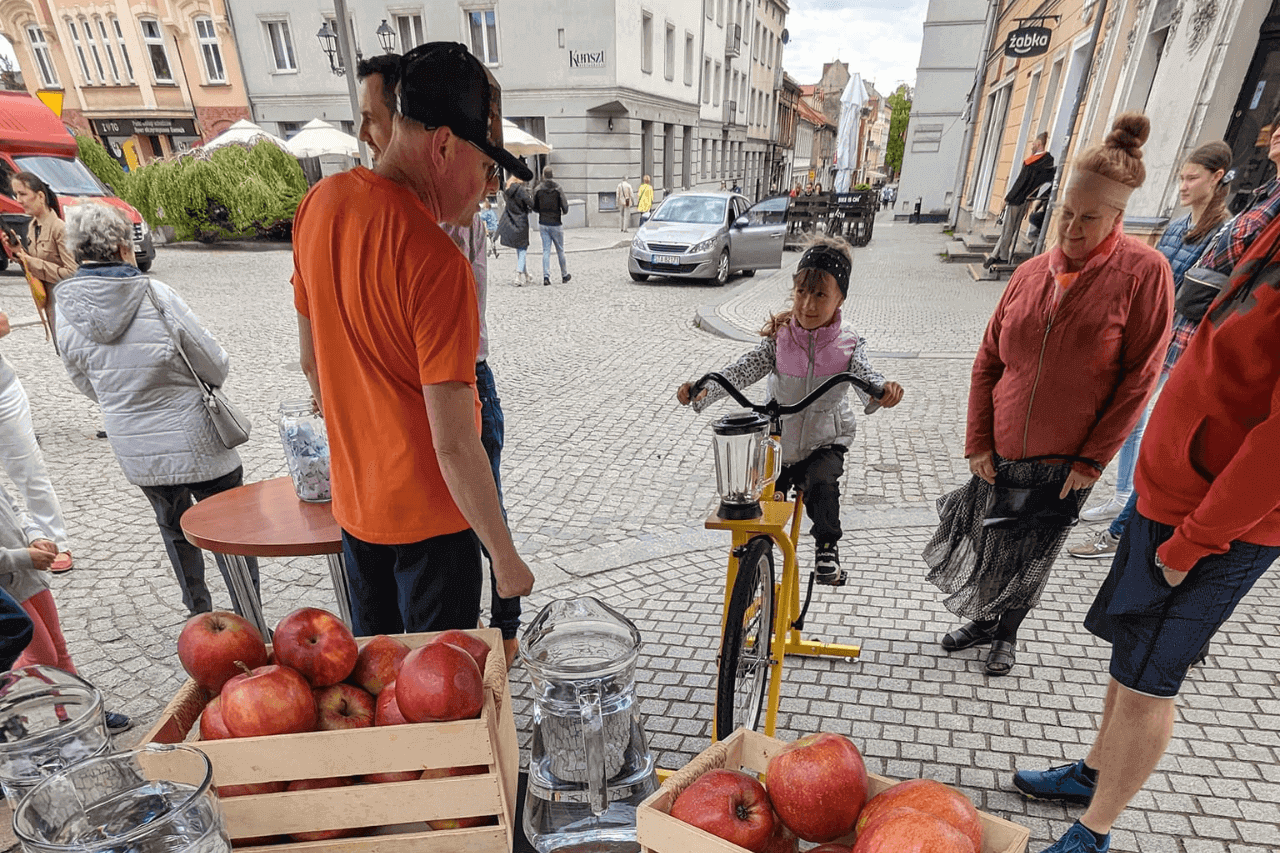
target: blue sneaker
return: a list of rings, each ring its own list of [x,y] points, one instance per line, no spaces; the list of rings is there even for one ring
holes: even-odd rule
[[[1084,761],[1077,762],[1052,768],[1044,771],[1018,771],[1013,778],[1013,785],[1027,797],[1036,799],[1062,801],[1083,805],[1089,805],[1096,785],[1084,774]]]
[[[1068,830],[1059,840],[1040,853],[1107,853],[1110,845],[1110,834],[1104,836],[1102,843],[1098,843],[1093,833],[1077,821]]]

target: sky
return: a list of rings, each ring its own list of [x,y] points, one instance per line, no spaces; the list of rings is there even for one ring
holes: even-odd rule
[[[786,25],[790,39],[784,50],[783,66],[786,72],[801,85],[819,82],[824,63],[838,60],[848,63],[850,73],[858,73],[867,81],[874,82],[880,92],[888,96],[901,81],[914,85],[928,0],[791,0]]]
[[[15,69],[18,67],[16,56],[13,52],[11,45],[6,36],[0,34],[0,57],[6,57],[12,64]]]

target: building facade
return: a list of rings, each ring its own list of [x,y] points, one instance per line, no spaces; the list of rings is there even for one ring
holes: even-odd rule
[[[184,150],[216,136],[236,121],[249,116],[248,98],[233,32],[222,0],[151,0],[137,5],[118,0],[85,3],[50,0],[8,0],[0,5],[0,30],[13,44],[27,89],[62,92],[64,123],[97,136],[122,163],[129,167]]]

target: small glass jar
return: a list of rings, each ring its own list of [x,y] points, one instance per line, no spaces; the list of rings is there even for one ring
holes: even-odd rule
[[[311,400],[285,400],[279,406],[279,430],[290,475],[299,499],[308,502],[326,502],[331,500],[329,447],[323,417],[313,409]]]

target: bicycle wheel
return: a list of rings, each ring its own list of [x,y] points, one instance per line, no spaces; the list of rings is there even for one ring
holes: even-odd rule
[[[715,738],[722,739],[741,726],[757,728],[770,673],[771,647],[775,600],[774,571],[771,540],[766,537],[757,537],[743,546],[727,612],[719,658],[715,721]]]

